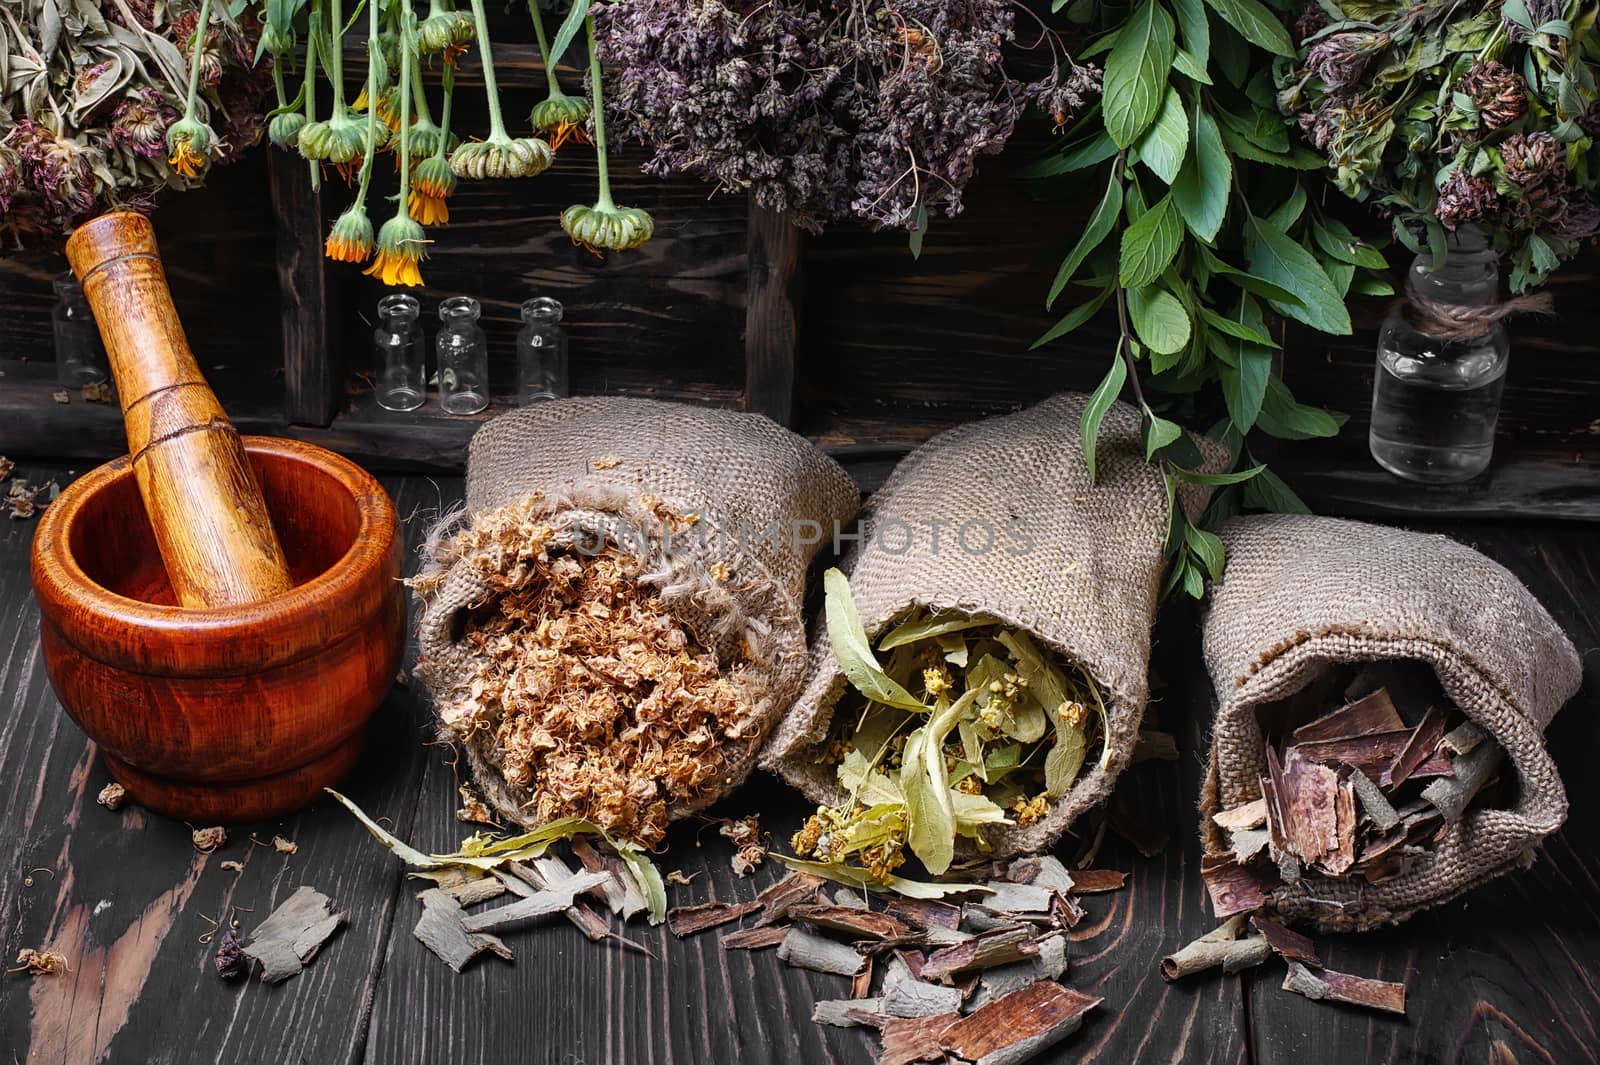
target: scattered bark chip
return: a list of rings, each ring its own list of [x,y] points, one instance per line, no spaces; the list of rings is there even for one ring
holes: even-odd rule
[[[249,944],[242,948],[243,953],[262,963],[261,981],[276,984],[295,976],[312,960],[323,944],[348,918],[329,898],[308,885],[303,885],[251,932]]]

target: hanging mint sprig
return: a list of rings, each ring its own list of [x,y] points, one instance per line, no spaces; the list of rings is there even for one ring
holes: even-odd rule
[[[529,117],[530,124],[536,132],[549,134],[552,150],[558,150],[570,138],[585,139],[582,124],[588,119],[591,109],[586,98],[569,96],[562,91],[556,73],[555,64],[559,57],[552,55],[547,42],[538,0],[528,0],[534,30],[547,80],[548,89],[546,98],[533,108]]]
[[[609,181],[601,71],[595,43],[593,17],[585,15],[584,20],[588,41],[597,173],[599,192],[596,203],[592,206],[572,205],[561,214],[561,226],[574,242],[596,251],[600,249],[627,250],[636,248],[647,242],[653,234],[653,218],[642,209],[616,206],[612,198]]]
[[[378,235],[376,258],[364,273],[378,278],[387,286],[419,286],[423,284],[419,267],[427,239],[422,226],[410,217],[408,205],[411,188],[410,115],[412,74],[416,43],[415,15],[408,6],[402,9],[401,22],[399,163],[400,181],[396,212],[382,227]]]
[[[168,128],[166,138],[170,165],[184,178],[198,178],[209,165],[209,152],[216,135],[198,116],[198,93],[203,46],[210,19],[210,0],[202,0],[196,24],[194,41],[191,45],[185,111],[182,117]]]
[[[510,138],[504,126],[497,89],[486,18],[482,0],[471,0],[480,52],[490,117],[490,135],[485,141],[462,143],[450,156],[451,169],[459,177],[476,179],[528,177],[536,175],[548,168],[553,158],[549,144],[538,138]]]

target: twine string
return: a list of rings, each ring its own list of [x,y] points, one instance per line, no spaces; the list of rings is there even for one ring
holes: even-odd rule
[[[1449,341],[1475,339],[1489,334],[1497,323],[1510,316],[1522,314],[1554,314],[1553,296],[1547,292],[1525,295],[1501,302],[1484,305],[1463,305],[1436,301],[1420,295],[1413,290],[1401,301],[1403,312],[1412,326],[1425,334]]]

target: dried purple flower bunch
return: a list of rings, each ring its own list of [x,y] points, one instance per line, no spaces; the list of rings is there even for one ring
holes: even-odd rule
[[[1600,232],[1600,173],[1595,166],[1596,137],[1600,135],[1600,41],[1595,32],[1600,0],[1478,0],[1470,6],[1427,0],[1419,5],[1395,6],[1390,20],[1374,22],[1372,6],[1346,3],[1342,22],[1329,20],[1320,8],[1300,19],[1300,62],[1278,71],[1279,106],[1295,119],[1310,145],[1325,156],[1335,184],[1354,199],[1369,200],[1394,217],[1396,236],[1415,251],[1424,242],[1441,247],[1446,233],[1466,224],[1480,226],[1510,263],[1511,289],[1518,294],[1538,285],[1585,240]]]
[[[607,119],[615,136],[643,143],[655,153],[644,168],[651,174],[694,173],[726,190],[750,190],[760,205],[788,213],[795,223],[815,232],[832,222],[853,219],[869,225],[917,230],[935,210],[953,218],[980,156],[1000,152],[1029,103],[1040,106],[1063,126],[1099,92],[1099,69],[1074,62],[1054,33],[1041,27],[1039,41],[1055,53],[1048,78],[1030,84],[1012,75],[1006,54],[1016,38],[1013,0],[631,0],[594,5],[597,47],[607,84]]]
[[[263,119],[261,103],[271,84],[269,66],[253,64],[259,30],[248,8],[236,19],[214,4],[203,33],[196,33],[203,19],[200,0],[139,0],[103,5],[93,0],[62,0],[49,4],[6,4],[0,23],[0,54],[9,55],[9,72],[0,82],[0,228],[16,248],[53,243],[84,219],[116,206],[146,211],[164,188],[190,188],[206,165],[229,162],[260,139]],[[185,111],[191,57],[196,61],[195,116],[206,133],[190,155],[172,163],[167,131]]]

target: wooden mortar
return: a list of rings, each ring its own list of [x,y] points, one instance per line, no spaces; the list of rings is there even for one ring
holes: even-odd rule
[[[340,456],[301,441],[237,436],[195,368],[167,295],[153,241],[129,254],[122,236],[148,234],[148,225],[122,221],[96,238],[102,264],[82,270],[114,367],[133,452],[73,481],[46,509],[34,537],[31,566],[46,672],[63,707],[98,746],[112,775],[137,801],[153,810],[196,823],[266,819],[303,806],[350,770],[360,752],[367,720],[391,689],[399,670],[406,621],[400,572],[403,548],[393,504],[375,478]]]

